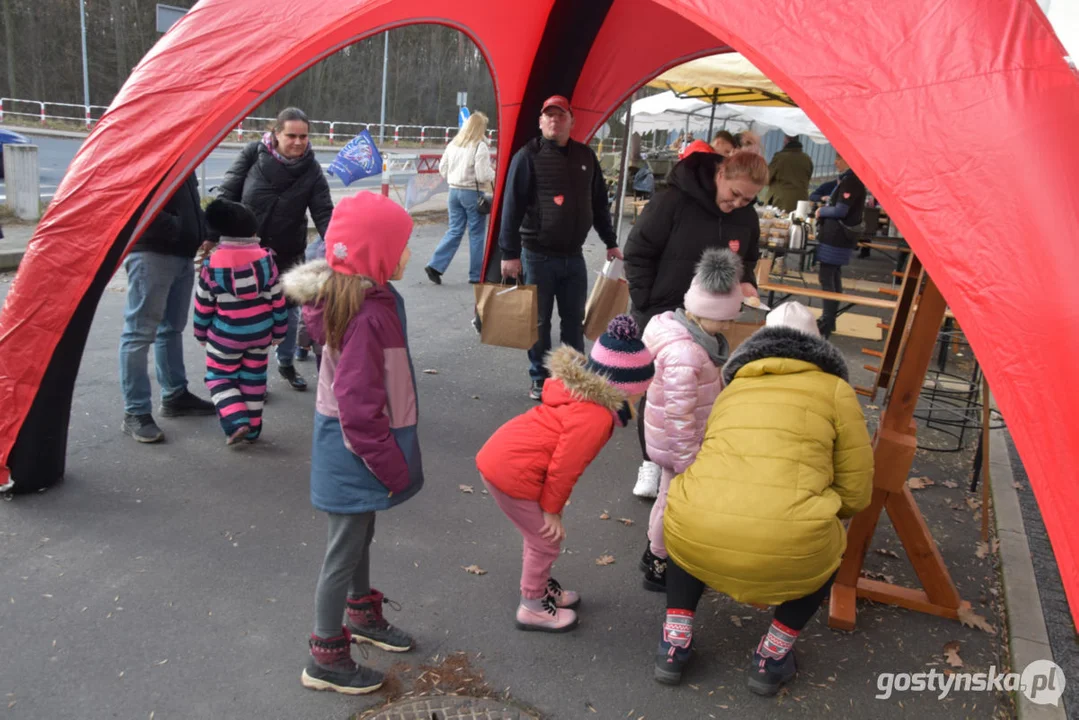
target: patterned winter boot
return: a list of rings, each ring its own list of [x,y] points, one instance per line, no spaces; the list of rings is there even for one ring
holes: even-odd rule
[[[663,635],[655,656],[654,671],[654,679],[662,684],[677,685],[681,682],[683,671],[691,656],[694,612],[680,609],[668,609],[663,629]]]
[[[309,641],[310,657],[301,677],[302,684],[306,687],[315,690],[329,690],[350,695],[357,695],[370,693],[380,688],[384,679],[382,673],[355,663],[350,656],[351,638],[347,628],[342,628],[342,636],[325,639],[312,634]]]
[[[393,626],[384,619],[382,609],[384,602],[399,611],[400,606],[386,599],[382,593],[372,588],[369,595],[359,597],[350,595],[347,601],[347,626],[352,634],[352,641],[358,643],[370,643],[381,649],[392,652],[406,652],[412,649],[414,641],[408,634]]]

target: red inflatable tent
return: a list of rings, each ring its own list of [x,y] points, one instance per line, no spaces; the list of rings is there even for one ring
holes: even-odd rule
[[[945,295],[980,359],[1027,468],[1053,544],[1073,611],[1079,610],[1079,535],[1068,522],[1079,514],[1079,426],[1071,414],[1079,405],[1079,389],[1069,379],[1079,362],[1079,245],[1076,241],[1079,151],[1079,83],[1045,17],[1032,0],[905,0],[838,0],[811,12],[803,2],[728,0],[481,0],[452,4],[418,0],[342,0],[300,3],[293,0],[203,0],[144,57],[76,157],[30,245],[0,318],[0,486],[10,477],[23,492],[50,485],[63,475],[67,419],[78,365],[97,301],[132,241],[180,183],[240,119],[302,70],[348,45],[398,25],[435,22],[462,30],[486,56],[497,90],[501,185],[510,155],[535,133],[540,102],[554,92],[569,96],[575,109],[577,138],[584,140],[638,87],[671,66],[702,55],[736,49],[777,82],[812,118],[886,207]]]

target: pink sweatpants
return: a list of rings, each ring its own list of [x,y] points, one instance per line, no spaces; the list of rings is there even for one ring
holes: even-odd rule
[[[664,516],[670,484],[675,474],[672,469],[662,467],[660,484],[657,496],[650,513],[648,532],[648,537],[652,554],[660,558],[668,558],[664,539],[663,526]]]
[[[522,597],[530,599],[538,599],[545,596],[553,564],[560,554],[561,542],[550,542],[539,535],[544,523],[543,513],[538,501],[512,498],[495,487],[485,479],[483,480],[491,496],[509,519],[517,527],[523,538],[523,553],[520,589]]]

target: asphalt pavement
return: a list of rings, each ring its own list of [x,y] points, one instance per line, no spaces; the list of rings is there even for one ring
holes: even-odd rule
[[[0,712],[3,718],[344,718],[384,701],[384,693],[360,699],[305,690],[299,683],[312,622],[314,588],[325,544],[326,519],[308,503],[313,392],[296,393],[273,375],[263,440],[256,446],[228,450],[215,418],[159,419],[168,442],[145,447],[122,435],[117,353],[126,286],[121,273],[103,295],[87,345],[73,398],[66,481],[46,492],[0,504]],[[897,693],[877,700],[880,673],[944,671],[946,645],[954,641],[967,671],[1001,667],[1006,655],[999,637],[943,619],[863,602],[855,632],[832,632],[818,615],[797,642],[802,673],[777,699],[758,698],[744,689],[744,669],[770,615],[710,593],[700,605],[694,659],[680,688],[654,683],[651,666],[663,616],[663,596],[643,591],[636,563],[644,547],[649,505],[630,495],[639,459],[635,429],[619,429],[579,482],[566,513],[567,541],[555,572],[564,586],[583,592],[580,628],[562,636],[517,632],[513,626],[520,566],[520,537],[485,494],[474,466],[474,454],[499,424],[530,407],[524,352],[483,346],[471,328],[472,292],[466,281],[467,245],[437,287],[427,282],[422,269],[446,225],[419,225],[412,240],[413,260],[402,283],[418,385],[426,486],[414,500],[379,516],[371,558],[373,584],[401,606],[389,619],[415,634],[419,648],[404,656],[372,651],[368,663],[390,671],[400,693],[404,664],[414,667],[462,651],[491,687],[552,718],[762,718],[781,717],[966,718],[1011,717],[1007,693]],[[914,471],[938,481],[916,495],[962,595],[997,628],[1001,628],[994,557],[976,558],[978,513],[963,503],[970,458],[919,452]],[[866,570],[917,585],[885,518],[866,562]],[[867,384],[858,339],[838,338],[856,384]],[[186,341],[185,354],[192,389],[203,395],[201,347]],[[591,269],[601,267],[603,247],[593,236],[585,253]],[[601,567],[595,560],[608,553],[616,562]],[[880,409],[865,403],[871,425]],[[299,365],[312,381],[313,363]],[[465,572],[474,564],[486,574]]]

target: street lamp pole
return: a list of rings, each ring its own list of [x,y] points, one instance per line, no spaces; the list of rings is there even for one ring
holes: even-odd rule
[[[380,123],[379,140],[380,144],[384,143],[385,135],[386,102],[387,94],[388,56],[388,48],[389,35],[387,30],[384,34],[384,51],[383,66]]]
[[[80,12],[81,28],[82,50],[83,77],[84,103],[88,110],[90,104],[89,91],[88,71],[87,48],[86,29],[85,6],[85,0],[80,0]]]

